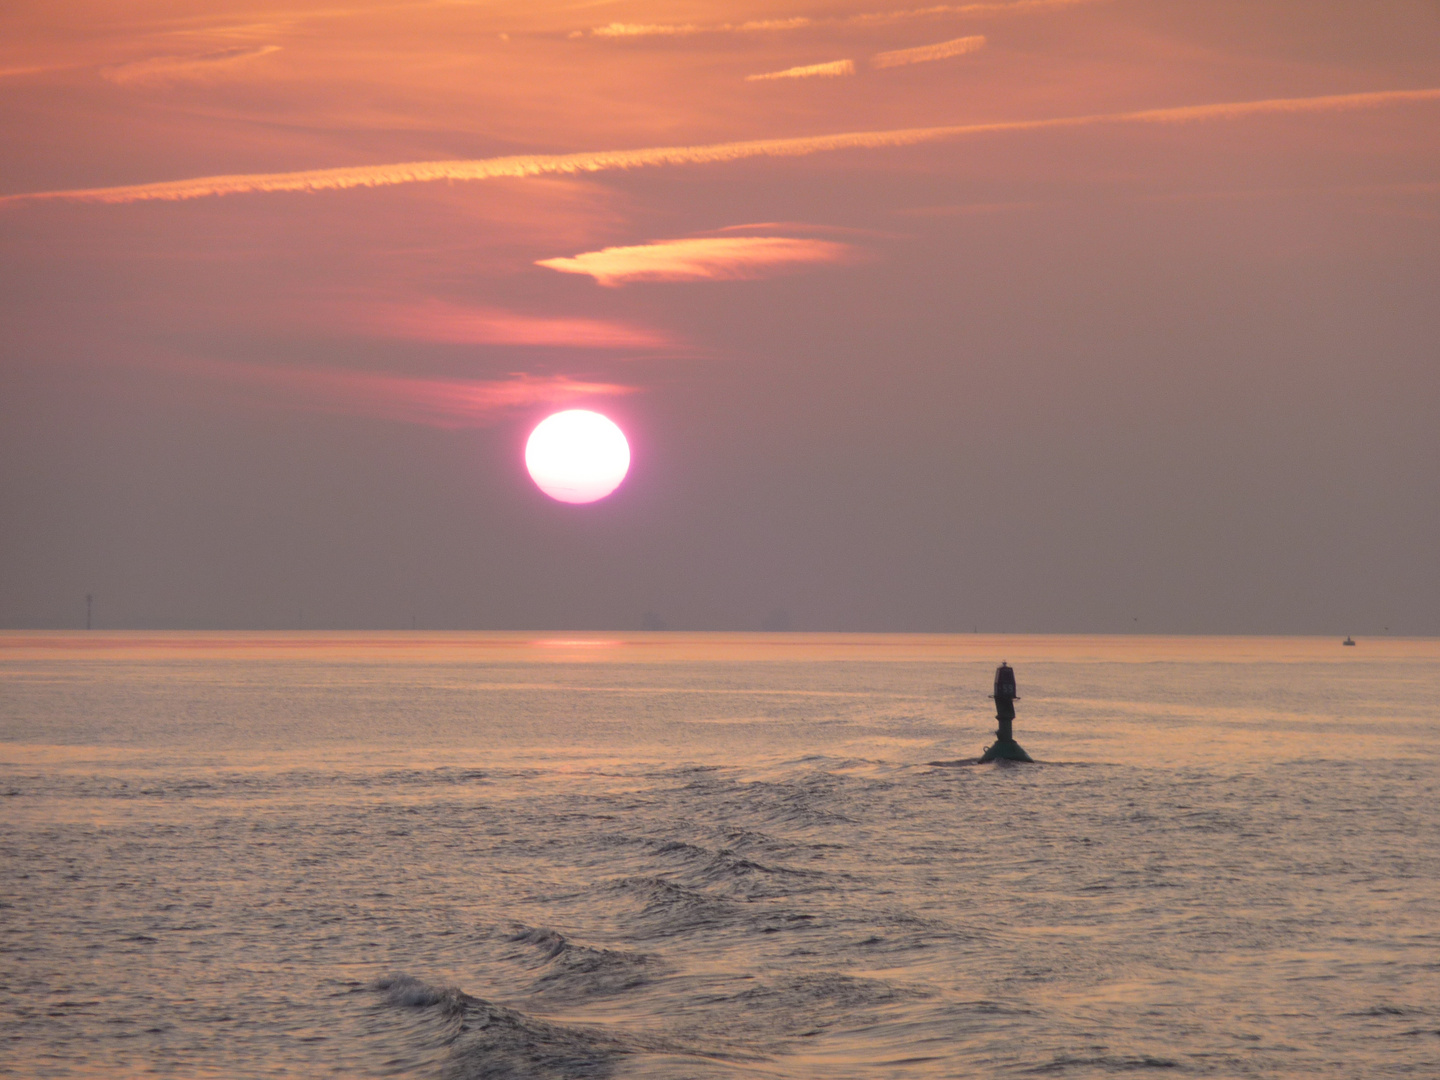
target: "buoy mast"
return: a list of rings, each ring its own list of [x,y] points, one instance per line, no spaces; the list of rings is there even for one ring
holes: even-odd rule
[[[985,750],[980,760],[982,763],[1001,759],[1028,762],[1033,760],[1013,738],[1013,722],[1015,718],[1014,700],[1019,700],[1014,670],[1003,660],[995,674],[993,697],[996,705],[997,730],[995,743]]]

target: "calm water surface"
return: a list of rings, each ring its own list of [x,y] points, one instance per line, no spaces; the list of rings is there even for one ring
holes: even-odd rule
[[[1164,1075],[1366,1077],[1440,1075],[1440,641],[1335,640],[737,635],[7,634],[0,644],[0,1074],[26,1076],[779,1078]],[[995,727],[987,688],[1001,658],[1018,669],[1017,736],[1037,765],[970,765]]]

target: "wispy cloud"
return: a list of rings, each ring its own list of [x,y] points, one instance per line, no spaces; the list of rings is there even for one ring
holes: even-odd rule
[[[928,17],[951,15],[998,15],[1035,13],[1042,11],[1109,2],[1109,0],[1010,0],[1010,2],[986,0],[981,2],[952,5],[936,5],[912,9],[855,14],[835,20],[848,25],[875,25]]]
[[[26,76],[70,69],[77,65],[66,64],[64,65],[29,65],[0,67],[0,79],[11,78],[20,78]]]
[[[659,331],[622,322],[576,317],[544,317],[429,300],[410,304],[367,304],[345,309],[346,322],[384,336],[441,343],[555,347],[606,350],[654,350],[675,348],[675,342]]]
[[[818,26],[865,26],[950,15],[973,15],[1019,14],[1105,2],[1110,0],[987,0],[983,2],[946,5],[933,5],[919,8],[862,13],[846,16],[818,17],[796,17],[748,21],[737,23],[631,23],[615,22],[589,29],[591,36],[614,39],[650,37],[672,37],[719,33],[747,33],[801,29]]]
[[[716,32],[732,29],[731,24],[720,24],[705,26],[694,24],[647,24],[615,22],[607,25],[591,28],[590,32],[592,36],[607,38],[625,38],[659,36],[686,36],[699,33]],[[582,35],[578,30],[575,35]]]
[[[979,50],[987,43],[983,35],[972,35],[929,45],[879,53],[870,59],[872,66],[880,69],[935,61],[961,55]]]
[[[638,281],[744,280],[766,277],[811,265],[854,261],[856,254],[851,246],[831,241],[782,237],[703,237],[661,241],[633,246],[608,248],[575,256],[540,260],[536,264],[565,273],[589,275],[602,286],[616,286]]]
[[[707,232],[716,235],[721,235],[739,232],[760,232],[773,234],[780,231],[788,233],[802,232],[884,239],[899,239],[902,235],[891,232],[872,229],[797,221],[772,221],[764,222],[745,223],[721,227]]]
[[[1440,100],[1440,87],[1293,98],[1278,98],[1029,120],[845,133],[712,144],[579,153],[373,165],[283,173],[237,174],[125,186],[26,193],[0,197],[0,204],[31,200],[56,199],[116,204],[155,200],[173,201],[239,193],[280,192],[315,192],[444,180],[477,180],[592,173],[669,165],[717,164],[758,157],[795,157],[848,149],[893,148],[977,135],[1069,129],[1107,125],[1192,123],[1259,116],[1359,110]]]
[[[196,54],[157,56],[103,68],[101,73],[104,78],[119,85],[155,85],[175,82],[200,80],[228,74],[238,67],[261,57],[280,51],[281,46],[271,44],[258,46],[240,46]]]
[[[835,77],[852,75],[856,72],[853,60],[845,59],[837,61],[794,67],[774,72],[746,76],[748,82],[818,77]]]
[[[738,23],[702,24],[649,24],[616,22],[590,29],[591,36],[607,38],[628,38],[658,36],[687,36],[696,34],[736,32],[743,33],[798,29],[814,25],[815,20],[807,17],[788,18],[765,20],[754,20]]]
[[[637,388],[616,384],[573,381],[562,376],[541,377],[519,374],[500,381],[438,380],[328,368],[291,368],[215,360],[189,361],[172,366],[182,373],[224,383],[228,393],[262,405],[316,412],[367,417],[447,429],[488,427],[515,409],[632,393]]]

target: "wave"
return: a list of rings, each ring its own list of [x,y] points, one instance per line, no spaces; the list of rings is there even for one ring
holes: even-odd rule
[[[436,987],[406,974],[379,979],[372,988],[383,996],[384,1007],[407,1012],[431,1023],[427,1034],[440,1050],[439,1073],[448,1080],[469,1080],[473,1077],[493,1080],[602,1080],[613,1075],[617,1059],[641,1049],[604,1032],[550,1023],[467,994],[454,987]],[[421,1062],[394,1058],[387,1065],[397,1071],[407,1071]]]
[[[792,879],[818,877],[815,872],[778,865],[770,865],[758,862],[727,848],[714,849],[683,841],[660,841],[654,849],[657,855],[680,860],[692,878],[704,884],[719,885],[754,884],[751,879],[773,877]]]
[[[635,897],[642,903],[637,921],[665,934],[677,934],[735,922],[737,906],[729,900],[693,889],[667,878],[639,875],[613,880],[606,885],[605,889]]]
[[[672,1035],[678,1039],[733,1056],[776,1056],[796,1052],[795,1040],[811,1038],[835,1030],[856,1030],[875,1023],[879,1012],[905,1000],[927,996],[917,991],[898,987],[883,980],[853,976],[834,971],[819,971],[768,981],[758,981],[742,990],[725,993],[696,994],[684,1002],[675,1002],[671,1009]]]
[[[667,871],[686,886],[721,889],[727,894],[752,899],[796,894],[822,887],[820,880],[824,875],[819,872],[751,858],[732,847],[712,847],[686,840],[615,834],[599,837],[597,843],[605,846],[638,848],[650,857],[651,865],[643,869],[655,871],[655,878],[663,877]],[[796,844],[785,845],[761,834],[740,832],[739,837],[743,846],[754,847],[764,844],[776,855],[782,846],[792,851],[801,849]]]
[[[771,826],[823,828],[841,824],[854,824],[858,819],[845,811],[850,798],[866,790],[872,782],[837,776],[827,771],[815,771],[782,781],[755,781],[737,786],[735,797],[763,822]]]
[[[880,1012],[902,1001],[929,995],[882,981],[828,970],[720,989],[707,979],[682,978],[687,992],[668,995],[666,1033],[601,1029],[555,1022],[404,974],[381,978],[369,988],[380,995],[382,1009],[410,1021],[409,1037],[398,1047],[391,1033],[386,1073],[421,1073],[453,1080],[606,1080],[616,1074],[624,1060],[639,1055],[664,1056],[672,1065],[709,1063],[704,1073],[723,1063],[755,1062],[794,1052],[794,1040],[833,1030],[856,1030],[875,1023]],[[510,940],[529,947],[547,962],[584,949],[553,930],[516,926]]]
[[[1070,1074],[1079,1069],[1094,1070],[1104,1074],[1119,1072],[1134,1072],[1155,1069],[1167,1070],[1183,1068],[1182,1063],[1176,1059],[1145,1055],[1104,1055],[1082,1056],[1061,1054],[1044,1064],[1035,1066],[1025,1071],[1033,1075],[1044,1075],[1054,1073]]]
[[[669,968],[656,957],[641,953],[621,951],[577,944],[558,931],[515,924],[506,936],[507,942],[527,947],[520,955],[512,954],[511,959],[538,961],[542,969],[531,985],[530,993],[550,1000],[580,1001],[627,992],[648,984]]]

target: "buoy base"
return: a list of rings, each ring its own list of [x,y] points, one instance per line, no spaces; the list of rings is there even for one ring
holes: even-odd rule
[[[1000,760],[1028,762],[1034,761],[1021,746],[1013,739],[1007,739],[1001,738],[987,748],[979,759],[980,764]]]

